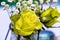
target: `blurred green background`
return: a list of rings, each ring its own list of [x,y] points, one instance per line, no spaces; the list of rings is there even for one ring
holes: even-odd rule
[[[18,3],[18,0],[13,0],[15,1],[11,3],[9,2],[7,1],[9,0],[0,0],[0,5],[1,7],[1,2],[3,2],[3,1],[10,5],[15,5],[17,1]],[[34,1],[38,1],[39,3],[39,0],[31,0]],[[29,0],[25,0],[27,1]],[[34,3],[34,2],[33,1],[33,3]]]
[[[17,1],[18,3],[18,0],[13,0],[15,1],[11,3],[9,2],[7,1],[9,0],[0,0],[0,5],[1,7],[1,2],[5,1],[7,4],[11,5],[15,5]],[[56,5],[60,5],[60,0],[57,1],[59,2],[55,2],[58,4]],[[38,1],[40,5],[40,3],[39,0],[32,0],[34,4],[34,1]],[[54,0],[50,0],[52,4],[52,2]],[[27,1],[29,0],[25,0]],[[44,1],[45,3],[45,0]],[[53,4],[54,4],[54,3],[53,2]]]

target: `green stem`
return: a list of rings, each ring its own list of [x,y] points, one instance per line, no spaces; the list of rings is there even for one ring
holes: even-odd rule
[[[31,36],[27,36],[23,38],[25,38],[25,40],[31,40],[30,37]]]
[[[17,40],[20,40],[20,36],[19,34]]]

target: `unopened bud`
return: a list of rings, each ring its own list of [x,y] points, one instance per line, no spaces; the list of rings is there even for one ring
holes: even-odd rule
[[[3,9],[3,10],[7,10],[5,9],[9,8],[9,5],[7,4],[6,3]]]
[[[38,2],[37,1],[33,2],[37,5],[38,5]]]

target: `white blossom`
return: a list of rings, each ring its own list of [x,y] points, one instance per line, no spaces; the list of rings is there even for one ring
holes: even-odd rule
[[[6,3],[7,2],[1,2],[1,4],[3,7]]]
[[[10,6],[7,4],[4,6],[8,8]]]
[[[19,10],[17,9],[14,11],[17,13],[19,13]]]
[[[33,4],[32,3],[31,7],[35,7],[37,5]]]
[[[33,4],[31,5],[31,9],[33,9],[37,6],[34,4]]]
[[[31,9],[31,7],[27,6],[28,9]]]
[[[12,15],[18,14],[19,12],[18,8],[17,10],[16,8]]]
[[[44,0],[40,0],[40,4],[43,4]]]
[[[26,4],[26,1],[22,1],[22,4]]]
[[[8,0],[8,2],[13,2],[15,0]]]
[[[27,4],[23,4],[23,7],[27,7]]]
[[[18,0],[20,2],[23,0]]]
[[[21,6],[20,2],[17,2],[16,5],[17,8],[20,8],[20,4]]]
[[[28,1],[32,4],[33,1],[31,0]]]
[[[60,22],[60,18],[59,16],[57,20]]]
[[[48,4],[50,1],[51,0],[46,0],[46,4]]]
[[[43,20],[46,20],[46,17],[43,17]]]
[[[30,6],[31,6],[31,2],[29,1],[27,1],[27,5]]]
[[[53,2],[58,2],[58,0],[53,0]]]
[[[50,0],[46,0],[49,2],[50,2]]]

